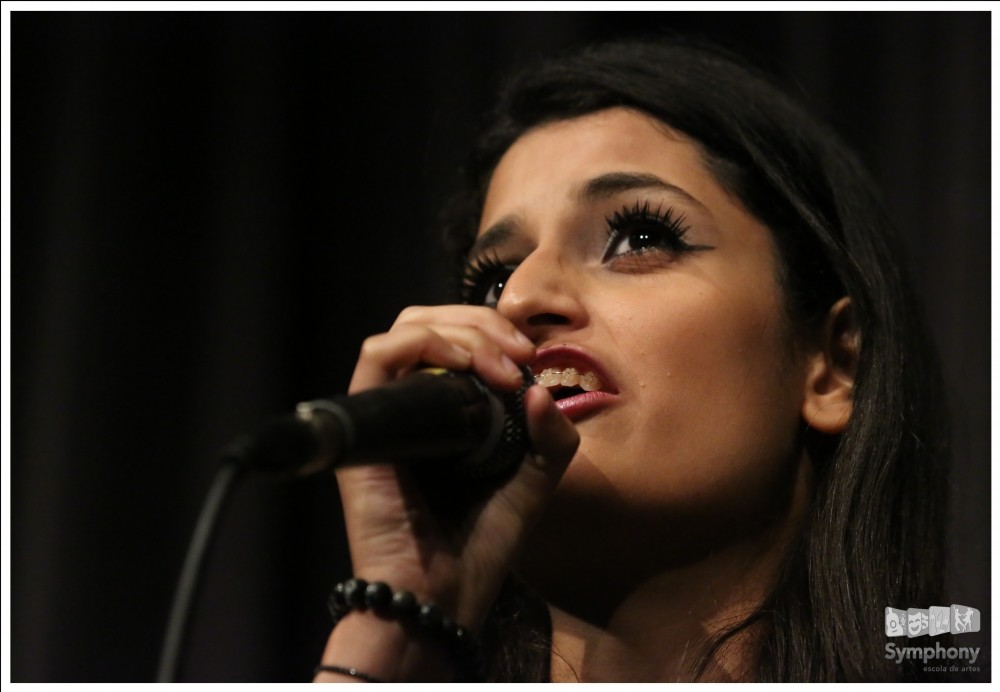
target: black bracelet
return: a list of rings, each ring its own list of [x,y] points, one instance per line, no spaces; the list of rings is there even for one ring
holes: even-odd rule
[[[314,676],[322,672],[329,672],[336,673],[356,678],[371,683],[381,683],[381,680],[358,670],[352,667],[348,668],[334,665],[321,664],[314,669]]]
[[[481,654],[478,644],[468,631],[443,614],[440,607],[430,602],[421,605],[410,591],[394,591],[384,582],[369,583],[364,580],[352,578],[335,585],[328,600],[328,605],[335,625],[347,614],[353,610],[371,610],[380,617],[400,621],[432,636],[447,648],[457,668],[457,681],[470,682],[480,681],[482,676]]]

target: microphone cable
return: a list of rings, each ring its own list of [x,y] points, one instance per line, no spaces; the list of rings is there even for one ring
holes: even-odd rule
[[[175,682],[193,604],[201,583],[207,550],[214,536],[221,514],[235,484],[243,476],[245,469],[244,460],[250,443],[248,438],[239,438],[222,453],[221,465],[215,475],[197,521],[175,592],[165,632],[155,681],[159,683]]]
[[[202,507],[184,561],[167,622],[155,682],[175,683],[193,606],[203,576],[205,559],[223,509],[238,480],[249,471],[259,471],[280,477],[292,478],[350,463],[350,455],[393,458],[399,461],[422,461],[441,456],[450,457],[425,467],[427,473],[460,478],[470,490],[491,488],[513,473],[528,447],[522,396],[534,381],[529,369],[523,368],[524,383],[518,391],[496,396],[476,378],[436,369],[425,369],[397,382],[361,394],[300,404],[296,416],[276,419],[256,436],[240,437],[223,450],[220,465]],[[402,448],[399,440],[389,440],[390,445],[382,448],[386,436],[380,433],[387,420],[405,432]],[[438,407],[448,414],[428,419],[424,411]],[[386,392],[403,392],[386,400]],[[455,438],[454,429],[464,433]]]

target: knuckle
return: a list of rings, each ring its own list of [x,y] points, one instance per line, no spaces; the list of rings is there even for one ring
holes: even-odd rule
[[[397,317],[396,322],[398,324],[409,322],[420,318],[424,313],[427,307],[423,306],[407,306],[401,311]]]
[[[383,333],[370,336],[361,342],[360,356],[362,360],[378,360],[385,356],[389,349],[391,338],[388,334]]]
[[[377,358],[379,354],[383,352],[384,348],[385,335],[381,334],[366,337],[361,345],[359,353],[362,359],[373,359]]]

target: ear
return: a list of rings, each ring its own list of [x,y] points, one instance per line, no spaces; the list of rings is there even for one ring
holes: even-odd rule
[[[825,434],[837,434],[845,429],[853,409],[853,390],[861,343],[861,335],[854,316],[850,298],[844,297],[832,306],[825,321],[816,351],[809,357],[802,413],[803,419],[812,428]]]

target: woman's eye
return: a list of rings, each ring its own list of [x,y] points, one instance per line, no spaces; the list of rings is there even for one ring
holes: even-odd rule
[[[685,244],[682,239],[673,232],[651,224],[636,224],[634,228],[616,231],[609,244],[605,257],[609,259],[621,255],[636,254],[659,248],[675,251],[684,249]]]
[[[604,262],[620,257],[635,256],[657,251],[672,256],[677,256],[687,252],[709,248],[705,246],[690,245],[684,238],[689,228],[685,225],[683,216],[675,214],[671,208],[658,207],[652,210],[647,202],[625,207],[607,219],[608,241],[604,256]]]
[[[493,277],[483,285],[483,296],[480,302],[485,306],[496,309],[504,288],[512,272],[506,271],[497,276]]]
[[[474,305],[483,305],[495,309],[507,282],[516,267],[512,265],[505,265],[493,259],[486,259],[474,261],[467,267],[463,281],[463,293],[462,298],[464,303]]]

